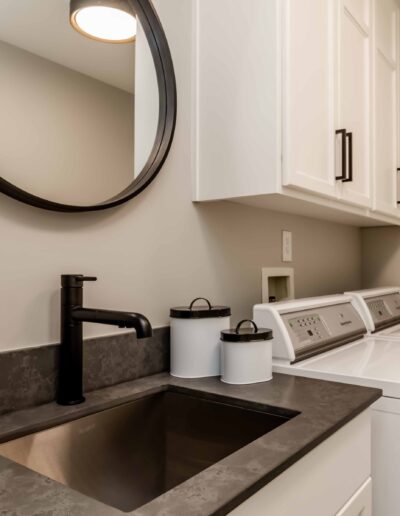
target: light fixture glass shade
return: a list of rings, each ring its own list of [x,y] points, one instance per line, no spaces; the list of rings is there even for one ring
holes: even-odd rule
[[[137,21],[135,16],[127,7],[126,2],[105,0],[100,1],[96,0],[71,0],[70,5],[70,21],[75,30],[87,37],[103,42],[116,43],[125,43],[132,42],[135,38],[137,30]]]

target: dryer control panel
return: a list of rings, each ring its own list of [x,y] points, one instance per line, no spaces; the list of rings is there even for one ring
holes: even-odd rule
[[[375,327],[375,331],[396,324],[400,322],[400,293],[396,292],[396,293],[387,294],[368,298],[365,299],[366,304],[373,320]]]

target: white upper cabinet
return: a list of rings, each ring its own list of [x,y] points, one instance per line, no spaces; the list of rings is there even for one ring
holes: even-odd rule
[[[194,100],[193,161],[196,172],[195,200],[207,200],[242,197],[275,190],[280,187],[280,177],[275,174],[280,165],[280,134],[279,130],[280,110],[280,69],[278,56],[279,4],[276,0],[251,0],[249,9],[249,0],[195,0],[195,10],[193,35],[195,77],[194,86]]]
[[[335,51],[335,0],[304,0],[298,1],[286,0],[282,2],[283,12],[283,91],[282,101],[283,115],[283,139],[282,144],[283,166],[283,185],[302,189],[328,196],[336,197],[336,187],[334,161],[335,114],[333,81],[335,69],[334,55]]]
[[[343,0],[338,0],[338,2],[343,1],[340,7],[345,7],[348,11],[361,26],[366,28],[371,26],[371,0]]]
[[[398,129],[399,13],[396,0],[250,0],[195,0],[193,51],[194,74],[193,103],[193,145],[194,201],[225,199],[252,205],[365,225],[376,225],[385,222],[400,224],[400,211],[397,206],[397,173],[400,138]]]
[[[371,89],[371,30],[369,22],[370,0],[337,0],[340,7],[338,30],[338,67],[337,74],[338,94],[337,98],[338,118],[338,126],[346,130],[346,138],[340,142],[346,146],[346,157],[345,176],[340,182],[340,196],[342,200],[357,205],[368,207],[372,206],[371,191],[371,104],[372,100]]]
[[[399,63],[398,54],[398,38],[399,10],[396,3],[392,0],[375,0],[375,17],[376,21],[374,58],[375,62],[375,112],[374,135],[375,146],[374,179],[374,209],[384,214],[398,216],[399,212],[397,206],[398,195],[397,186],[397,169],[400,165],[398,158],[398,74]]]

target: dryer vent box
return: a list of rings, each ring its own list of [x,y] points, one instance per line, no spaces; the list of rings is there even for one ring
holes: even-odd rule
[[[262,302],[264,303],[282,301],[294,299],[294,272],[293,268],[262,268]]]

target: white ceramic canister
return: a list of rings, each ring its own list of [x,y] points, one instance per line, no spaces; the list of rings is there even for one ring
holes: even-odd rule
[[[231,311],[229,307],[223,306],[213,306],[206,298],[195,298],[188,307],[178,307],[170,309],[171,333],[171,375],[184,378],[195,378],[217,376],[221,374],[220,332],[230,325],[230,319]],[[201,299],[208,304],[204,306],[194,304]]]
[[[221,331],[222,373],[221,380],[226,383],[233,384],[250,384],[268,381],[272,379],[272,330],[264,328],[258,328],[254,321],[248,320],[244,320],[239,323],[235,329]],[[251,328],[241,326],[248,322],[252,324]]]

